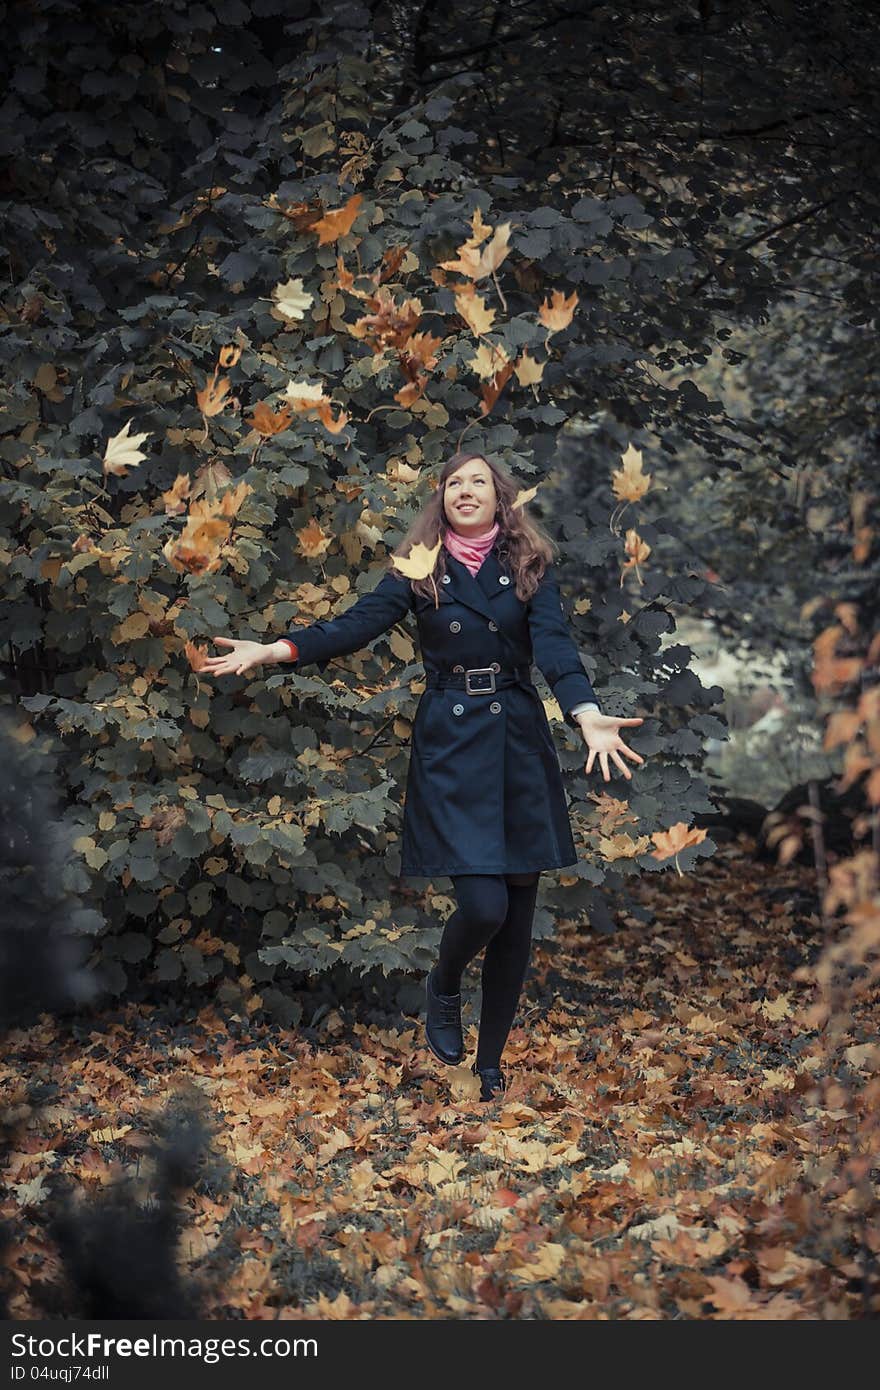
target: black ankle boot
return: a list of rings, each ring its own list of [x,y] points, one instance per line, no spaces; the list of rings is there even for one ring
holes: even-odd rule
[[[472,1067],[473,1074],[479,1077],[481,1085],[480,1102],[488,1102],[498,1099],[506,1089],[506,1081],[500,1068],[492,1067],[478,1068],[475,1063]]]
[[[432,983],[433,969],[426,978],[426,1011],[425,1034],[428,1047],[438,1059],[449,1065],[458,1064],[462,1059],[464,1052],[461,1018],[461,995],[440,995],[434,991]]]

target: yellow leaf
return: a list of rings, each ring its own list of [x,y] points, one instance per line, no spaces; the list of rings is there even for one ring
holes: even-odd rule
[[[652,476],[644,474],[642,470],[642,456],[639,450],[630,444],[622,460],[622,468],[612,473],[612,482],[614,494],[618,499],[633,502],[640,500],[650,488]]]
[[[520,384],[524,386],[535,384],[541,380],[546,363],[532,358],[526,348],[514,365],[515,373]]]
[[[483,341],[473,357],[469,359],[467,365],[471,367],[481,379],[490,380],[509,362],[509,356],[501,345],[494,345]]]
[[[441,538],[438,537],[436,544],[431,550],[421,542],[414,544],[406,557],[394,556],[394,567],[409,579],[419,579],[424,578],[431,574],[434,570],[441,546]]]
[[[548,329],[548,337],[570,325],[572,321],[575,307],[580,300],[575,290],[568,299],[562,291],[553,290],[550,303],[545,299],[540,306],[538,314],[540,323]]]
[[[512,504],[513,509],[520,508],[530,501],[536,496],[539,489],[538,484],[533,487],[525,490],[519,490]]]
[[[495,309],[488,307],[483,297],[476,293],[473,285],[467,285],[456,291],[455,298],[456,310],[465,321],[474,334],[479,337],[489,331],[493,325],[496,314]]]
[[[476,248],[485,235],[481,228],[479,236],[473,235],[458,248],[458,259],[439,263],[442,269],[459,272],[471,280],[476,281],[483,278],[496,270],[509,253],[508,243],[511,230],[511,223],[504,223],[497,227],[490,242],[480,251]]]

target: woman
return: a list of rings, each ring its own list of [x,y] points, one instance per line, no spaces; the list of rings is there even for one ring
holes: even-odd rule
[[[527,971],[539,871],[577,863],[559,762],[543,704],[529,675],[532,661],[539,667],[569,724],[580,728],[589,751],[585,769],[589,774],[597,754],[607,782],[609,756],[627,779],[632,776],[621,755],[641,764],[645,760],[623,743],[618,730],[644,721],[603,715],[566,624],[552,562],[552,541],[514,503],[519,489],[513,479],[478,453],[458,452],[443,466],[435,493],[391,557],[391,566],[376,587],[336,618],[291,629],[288,636],[268,644],[217,637],[231,652],[205,661],[209,674],[242,674],[264,662],[291,660],[323,670],[331,659],[357,651],[413,611],[427,680],[413,723],[402,840],[401,876],[450,876],[458,904],[444,926],[437,962],[426,980],[426,1042],[437,1059],[454,1066],[463,1058],[460,981],[466,964],[483,948],[481,1017],[474,1073],[481,1079],[481,1100],[490,1101],[506,1088],[500,1062]],[[433,576],[410,582],[392,563],[419,542],[431,549],[443,538]]]

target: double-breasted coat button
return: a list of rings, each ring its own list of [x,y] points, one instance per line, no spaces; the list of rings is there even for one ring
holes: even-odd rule
[[[454,633],[460,632],[461,625],[459,621],[453,620],[449,625],[449,630]]]
[[[465,669],[462,664],[456,664],[453,668],[453,673],[463,673]]]
[[[464,712],[464,708],[463,704],[458,703],[453,706],[452,712],[456,715],[460,715]]]
[[[496,623],[491,619],[488,624],[489,630],[494,632],[498,631],[498,627]]]
[[[499,576],[499,583],[506,586],[510,581],[509,577],[505,575]]]
[[[500,712],[502,707],[499,701],[493,701],[490,705],[490,712],[496,714]]]

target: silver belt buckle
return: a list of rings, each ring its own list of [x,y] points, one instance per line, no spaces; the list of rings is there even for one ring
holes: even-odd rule
[[[496,691],[495,674],[494,668],[490,666],[483,668],[468,668],[465,672],[465,691],[470,695],[475,695],[493,693]],[[487,675],[491,678],[491,683],[488,687],[484,687],[476,690],[472,690],[470,684],[470,678],[475,675]]]

